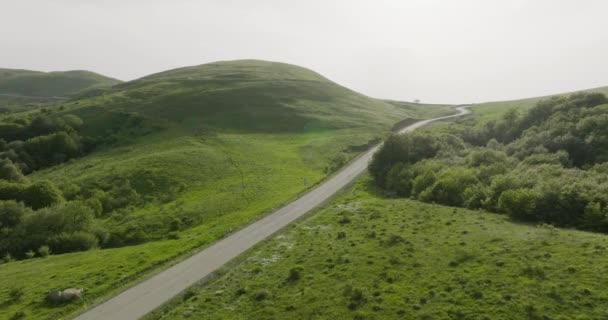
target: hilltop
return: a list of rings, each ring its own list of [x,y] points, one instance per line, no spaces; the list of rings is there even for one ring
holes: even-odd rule
[[[384,130],[386,123],[398,121],[404,115],[412,117],[416,114],[405,112],[406,108],[396,106],[361,95],[337,84],[308,69],[287,64],[252,60],[240,60],[214,63],[162,72],[121,84],[92,96],[66,106],[84,117],[93,112],[112,112],[118,110],[136,112],[149,121],[168,124],[180,122],[180,128],[191,128],[241,132],[307,132],[332,129],[364,127]]]
[[[0,68],[0,107],[10,111],[9,107],[13,107],[31,103],[47,103],[61,101],[66,99],[84,90],[100,87],[110,86],[122,82],[93,72],[81,70],[48,72],[14,69],[4,69]]]

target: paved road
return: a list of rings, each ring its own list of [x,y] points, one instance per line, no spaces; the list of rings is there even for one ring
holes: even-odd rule
[[[363,154],[336,174],[298,199],[231,235],[217,242],[209,247],[177,264],[132,287],[77,317],[76,320],[108,319],[117,320],[138,319],[163,304],[173,297],[212,273],[223,265],[281,229],[324,202],[337,192],[355,180],[366,168],[373,155],[380,146],[376,146]],[[461,116],[470,112],[464,107],[458,107],[459,114],[417,122],[401,130],[400,133],[410,132],[433,121]]]

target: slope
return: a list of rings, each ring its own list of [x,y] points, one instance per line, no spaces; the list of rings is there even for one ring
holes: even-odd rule
[[[97,149],[86,156],[29,175],[33,181],[50,180],[59,186],[68,201],[89,201],[103,206],[95,221],[108,235],[100,244],[103,249],[13,262],[0,266],[0,278],[4,279],[0,296],[8,295],[11,288],[20,287],[24,293],[21,302],[8,305],[0,310],[1,315],[11,316],[20,310],[34,317],[55,317],[69,314],[127,284],[157,268],[213,242],[310,188],[388,132],[393,124],[404,118],[417,116],[404,109],[364,96],[342,87],[309,70],[286,64],[247,60],[216,63],[168,71],[86,94],[48,109],[51,115],[77,115],[84,121],[83,135],[97,142]],[[84,302],[53,307],[41,302],[48,290],[83,286],[87,291]]]
[[[515,108],[520,109],[520,111],[524,111],[532,107],[540,100],[553,96],[560,96],[569,95],[576,92],[571,92],[567,93],[562,93],[553,95],[530,98],[505,101],[488,102],[476,104],[473,104],[471,108],[475,117],[480,120],[485,120],[497,118],[510,109]],[[591,89],[576,91],[579,92],[596,92],[608,95],[608,87],[600,87]]]
[[[81,91],[97,87],[111,86],[121,82],[118,80],[114,79],[88,71],[79,70],[60,72],[44,72],[14,69],[0,69],[0,107],[9,110],[8,107],[13,107],[33,103],[45,103],[61,101]]]
[[[364,175],[354,188],[310,218],[247,254],[236,267],[221,272],[220,276],[207,285],[192,289],[180,299],[146,319],[466,319],[601,319],[608,312],[605,302],[608,296],[604,288],[608,283],[601,272],[608,262],[605,254],[608,246],[608,239],[602,235],[542,226],[538,227],[513,223],[501,216],[484,212],[452,208],[402,199],[389,199],[379,196],[370,178]]]

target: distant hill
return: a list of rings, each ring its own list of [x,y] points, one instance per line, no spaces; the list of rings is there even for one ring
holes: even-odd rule
[[[343,87],[310,70],[289,64],[250,60],[240,60],[214,63],[171,70],[151,75],[134,81],[126,82],[80,101],[79,110],[89,113],[93,109],[106,112],[118,109],[138,113],[148,119],[175,122],[186,121],[199,129],[212,127],[218,129],[245,132],[300,132],[323,128],[366,127],[385,128],[387,122],[400,120],[403,109],[376,99],[370,98]]]
[[[474,104],[472,106],[473,113],[480,119],[486,119],[493,118],[502,114],[512,108],[516,108],[525,110],[533,106],[540,100],[554,96],[568,95],[577,92],[599,92],[608,95],[608,86],[604,87],[601,87],[564,93],[561,93],[545,96],[521,99],[513,100],[489,102]]]
[[[88,71],[77,70],[73,71],[57,72],[44,72],[27,70],[11,69],[0,69],[0,106],[4,108],[18,106],[30,103],[46,103],[64,100],[73,95],[85,90],[93,88],[111,86],[120,83],[121,81]]]

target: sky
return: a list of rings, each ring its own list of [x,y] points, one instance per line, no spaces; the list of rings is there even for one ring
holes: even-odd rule
[[[0,0],[0,67],[48,71],[86,69],[123,80],[130,80],[169,69],[223,60],[258,59],[291,63],[312,69],[347,87],[373,97],[410,101],[416,99],[431,103],[465,103],[512,99],[552,94],[608,85],[608,0],[267,0]]]

